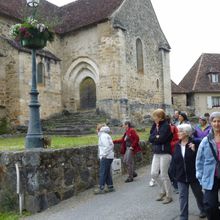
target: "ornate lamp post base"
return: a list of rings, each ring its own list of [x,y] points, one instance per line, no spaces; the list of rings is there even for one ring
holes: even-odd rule
[[[43,135],[41,127],[40,116],[39,109],[40,105],[38,101],[38,95],[36,79],[36,50],[34,49],[32,49],[32,85],[30,95],[30,102],[29,106],[30,110],[30,116],[28,130],[26,138],[26,142],[25,145],[26,149],[31,148],[42,148],[43,146]]]

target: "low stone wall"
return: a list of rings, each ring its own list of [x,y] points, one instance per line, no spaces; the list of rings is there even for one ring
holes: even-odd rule
[[[63,149],[54,150],[50,149],[28,150],[20,152],[0,152],[0,163],[1,167],[0,172],[2,178],[0,180],[0,205],[1,209],[18,209],[18,197],[16,194],[16,174],[15,163],[19,163],[21,178],[21,189],[24,195],[23,208],[33,213],[41,211],[64,200],[73,196],[77,193],[92,187],[98,183],[99,160],[97,158],[97,146],[87,146],[87,147]],[[149,163],[151,159],[151,151],[149,146],[145,143],[141,142],[143,158],[140,162],[139,157],[135,158],[136,167],[140,167]],[[115,145],[115,154],[117,158],[120,158],[120,145]],[[121,170],[125,171],[125,167]]]

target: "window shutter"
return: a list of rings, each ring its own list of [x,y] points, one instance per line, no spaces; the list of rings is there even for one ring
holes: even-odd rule
[[[208,108],[212,108],[212,98],[213,97],[209,96],[207,98],[207,106]]]

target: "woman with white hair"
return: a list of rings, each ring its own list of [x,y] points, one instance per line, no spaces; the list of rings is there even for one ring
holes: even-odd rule
[[[212,128],[208,136],[203,139],[199,146],[199,147],[196,159],[196,175],[201,185],[205,192],[204,195],[204,205],[208,220],[220,220],[220,211],[218,207],[218,192],[220,188],[220,180],[217,176],[217,160],[220,161],[220,112],[213,112],[210,116],[210,120]]]
[[[179,193],[180,211],[180,220],[188,220],[188,204],[189,190],[189,186],[190,186],[194,195],[196,199],[197,205],[200,211],[200,218],[204,218],[206,216],[204,212],[203,201],[203,196],[202,189],[196,177],[195,161],[196,157],[196,147],[192,140],[191,136],[193,131],[191,125],[187,124],[183,124],[178,126],[178,135],[180,142],[175,145],[175,149],[172,160],[172,168],[174,173],[174,177],[176,178],[178,186]]]

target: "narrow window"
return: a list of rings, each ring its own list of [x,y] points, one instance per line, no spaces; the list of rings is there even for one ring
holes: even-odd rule
[[[42,63],[38,63],[37,68],[37,83],[40,84],[44,84],[45,70],[44,64]]]
[[[212,107],[220,107],[220,97],[212,97]]]
[[[156,80],[157,89],[159,89],[159,79]]]
[[[138,38],[136,41],[136,48],[137,64],[137,70],[139,73],[143,73],[144,72],[143,61],[143,46],[141,40]]]
[[[211,82],[214,83],[218,83],[219,81],[218,73],[212,73],[211,76]]]

